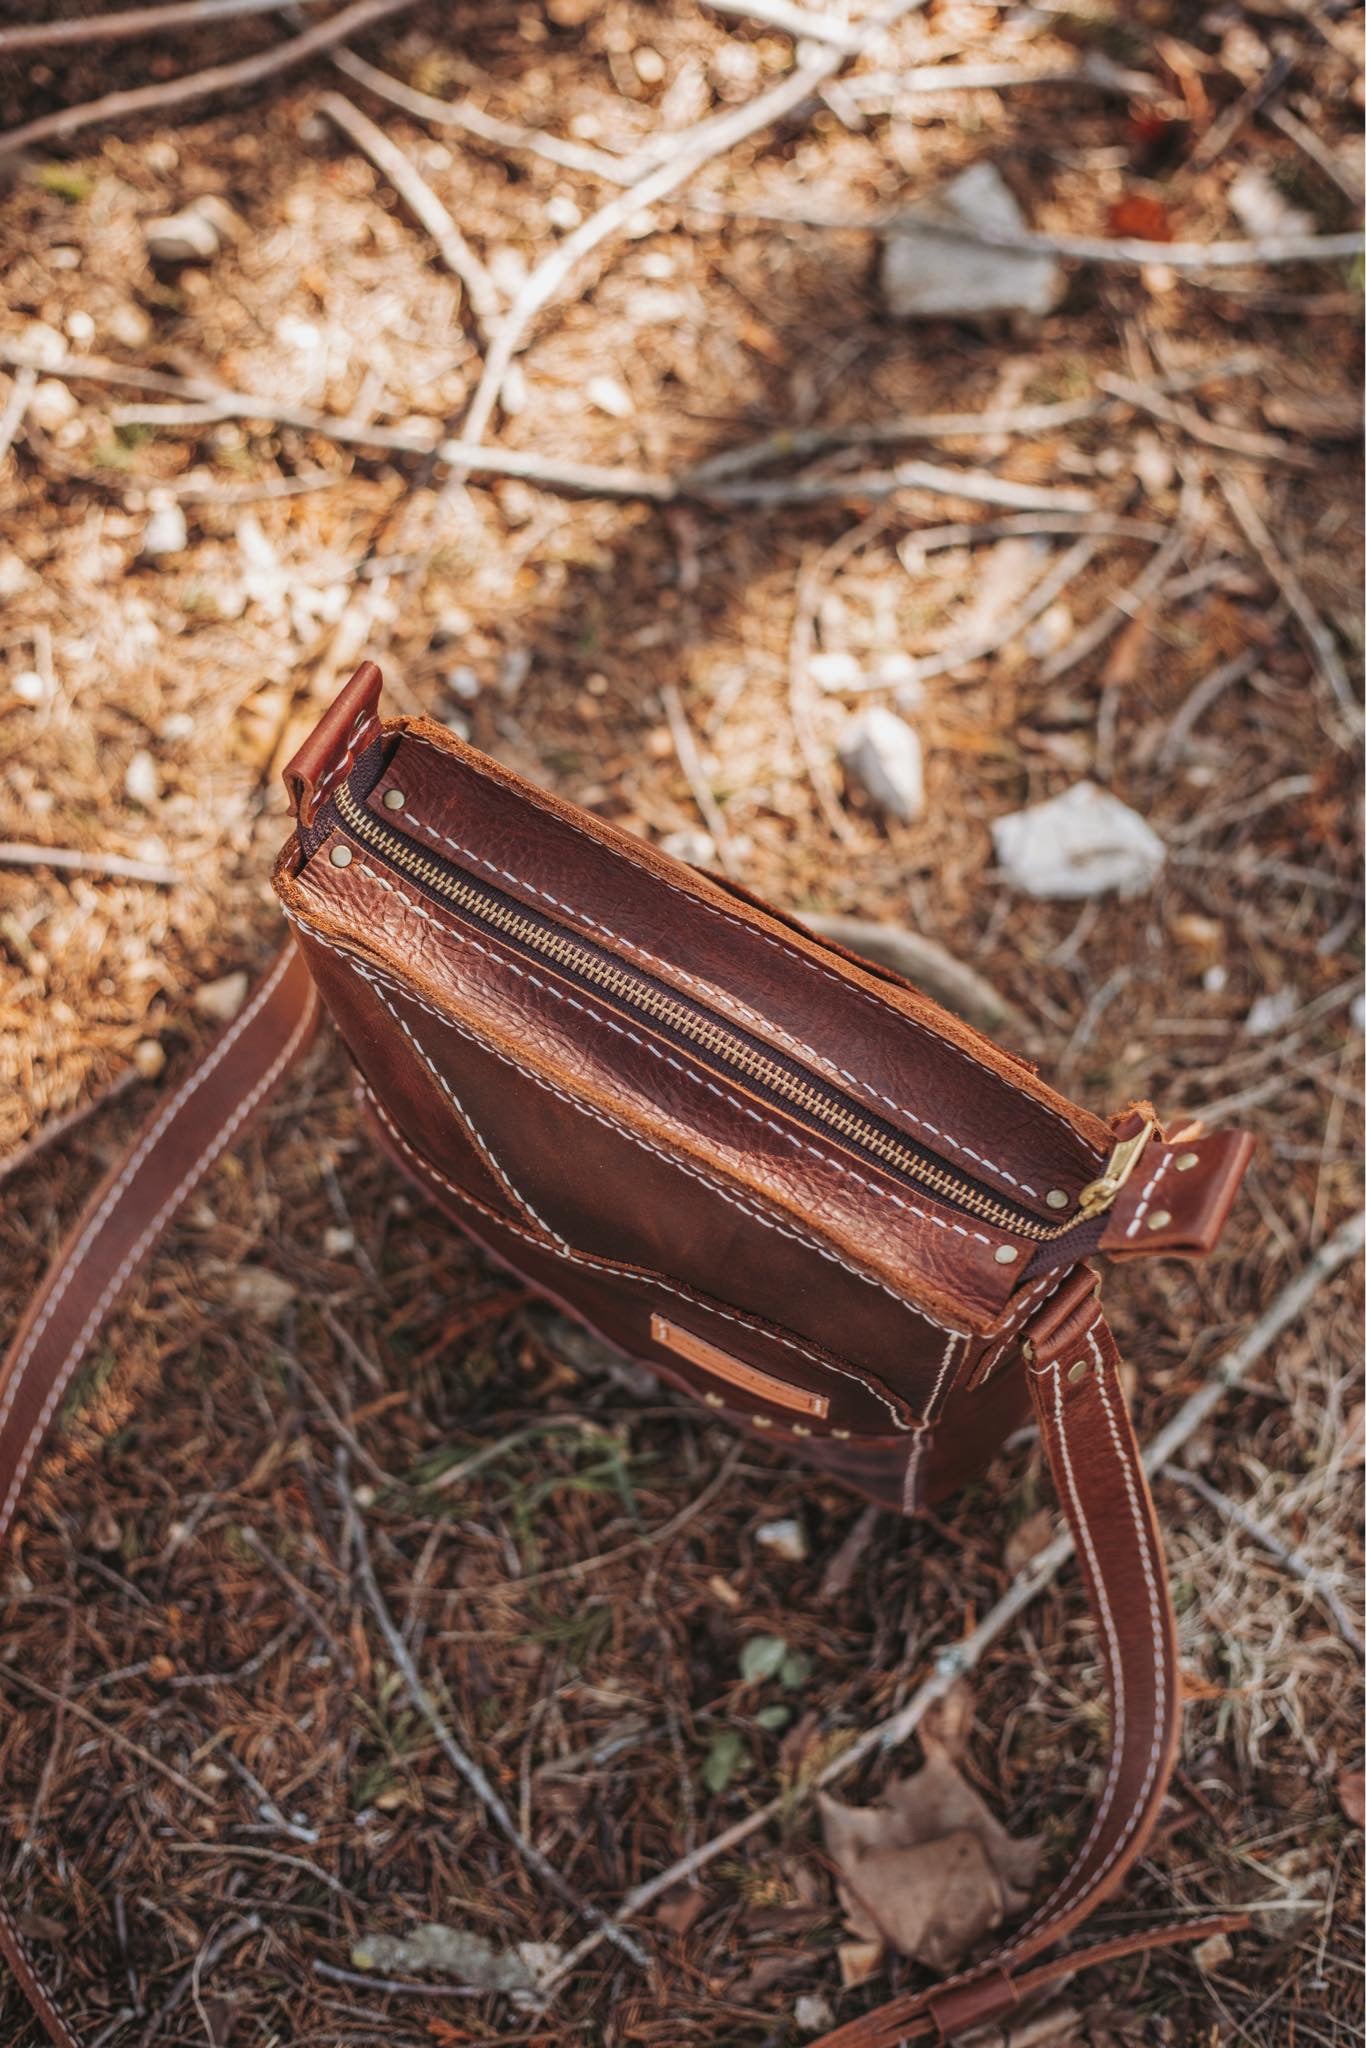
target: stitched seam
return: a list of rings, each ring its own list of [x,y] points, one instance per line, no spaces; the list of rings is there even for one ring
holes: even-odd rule
[[[280,1052],[204,1148],[139,1236],[100,1295],[56,1373],[46,1399],[21,1453],[10,1488],[0,1508],[0,1539],[6,1532],[34,1457],[74,1369],[112,1302],[174,1211],[222,1151],[292,1059],[295,1049],[311,1026],[319,998],[312,986],[300,1019]],[[72,1254],[73,1266],[81,1254],[79,1250]]]
[[[330,940],[296,912],[287,911],[290,921],[309,933],[320,945],[347,961],[371,986],[382,986],[463,1037],[560,1100],[701,1183],[750,1218],[813,1251],[867,1285],[877,1289],[917,1317],[948,1334],[951,1327],[940,1322],[922,1306],[870,1274],[866,1274],[824,1246],[746,1204],[718,1182],[676,1156],[657,1147],[598,1110],[580,1102],[452,1018],[432,1007],[412,992],[363,965],[357,956]],[[959,1338],[966,1333],[951,1331]]]
[[[144,1134],[72,1248],[62,1272],[13,1363],[11,1377],[0,1406],[0,1432],[2,1436],[33,1354],[50,1320],[60,1306],[85,1255],[143,1163],[174,1118],[210,1076],[265,1003],[290,963],[287,952],[274,966],[237,1019],[205,1061],[182,1083]]]
[[[1012,1348],[1009,1340],[1027,1314],[1042,1303],[1038,1300],[1040,1290],[1047,1289],[1046,1299],[1055,1293],[1069,1273],[1065,1267],[1055,1275],[1045,1274],[1026,1291],[999,1334],[995,1355],[976,1382],[977,1390],[987,1384]]]
[[[925,1412],[927,1418],[934,1413],[936,1403],[947,1378],[957,1339],[951,1335],[945,1348],[936,1378],[926,1405]]]
[[[35,2008],[44,2024],[49,2027],[55,2022],[68,2048],[83,2048],[63,2014],[52,1999],[29,1944],[8,1908],[0,1903],[0,1921],[9,1940],[23,1957],[39,1994],[41,2005]],[[27,1987],[21,1986],[32,2005],[33,2001]]]
[[[381,729],[379,722],[368,708],[358,713],[348,734],[344,754],[324,775],[314,787],[313,817],[338,780],[353,765],[368,723],[373,721],[377,734]]]
[[[1026,1194],[1037,1197],[1037,1190],[989,1157],[978,1152],[872,1084],[829,1058],[768,1016],[762,1015],[730,990],[722,990],[661,957],[587,913],[467,847],[414,812],[408,820],[434,842],[439,841],[453,851],[575,919],[632,954],[697,989],[720,996],[739,1015],[782,1038],[790,1046],[831,1075],[835,1075],[995,1174]],[[684,890],[692,902],[702,901]]]
[[[1172,1156],[1170,1152],[1165,1152],[1161,1158],[1155,1171],[1145,1186],[1131,1221],[1126,1231],[1126,1237],[1132,1239],[1137,1233],[1156,1189],[1167,1169]]]
[[[752,937],[758,937],[779,952],[885,1013],[891,1006],[785,942],[678,884],[672,884],[677,894]],[[961,1046],[943,1037],[923,1021],[893,1009],[901,1021],[952,1054],[956,1054],[1051,1118],[1076,1142],[1086,1146],[1086,1142],[1062,1114]],[[569,819],[556,819],[591,845],[626,865],[636,865],[615,845],[592,834]],[[444,763],[453,758],[420,734],[409,729],[403,737],[437,755]],[[488,783],[494,782],[472,762],[461,762]]]
[[[839,1366],[792,1338],[770,1330],[756,1332],[753,1322],[701,1299],[691,1291],[657,1275],[646,1276],[624,1269],[621,1264],[579,1251],[546,1225],[555,1243],[549,1247],[509,1219],[497,1218],[498,1226],[514,1233],[536,1248],[554,1251],[573,1263],[592,1268],[649,1289],[659,1289],[706,1313],[717,1316],[751,1333],[772,1339],[823,1370],[830,1370],[855,1381],[888,1409],[896,1429],[906,1431],[924,1427],[902,1419],[885,1395],[852,1369]],[[397,1143],[410,1156],[422,1174],[433,1179],[463,1201],[479,1208],[476,1199],[416,1150],[397,1125],[364,1076],[360,1083],[371,1105]]]
[[[759,1112],[716,1084],[711,1078],[664,1051],[625,1026],[550,983],[512,959],[462,932],[454,932],[393,882],[361,861],[360,872],[403,902],[416,915],[443,933],[470,945],[491,961],[635,1045],[776,1135],[857,1183],[867,1192],[890,1203],[922,1221],[993,1249],[998,1240],[939,1216],[866,1179],[861,1173]]]

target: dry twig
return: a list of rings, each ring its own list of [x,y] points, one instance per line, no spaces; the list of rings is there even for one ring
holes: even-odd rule
[[[1172,1465],[1167,1468],[1167,1476],[1194,1493],[1225,1520],[1246,1534],[1310,1590],[1328,1611],[1344,1639],[1361,1657],[1366,1658],[1366,1643],[1340,1596],[1322,1574],[1306,1560],[1300,1551],[1288,1545],[1240,1504],[1213,1486],[1200,1475],[1184,1467]]]
[[[67,873],[90,874],[169,887],[179,886],[184,878],[178,871],[166,864],[147,862],[109,852],[49,847],[9,841],[0,843],[0,867],[48,868]]]
[[[670,680],[662,684],[660,693],[678,761],[700,815],[716,847],[718,857],[728,874],[738,880],[741,871],[734,852],[724,815],[709,785],[678,687]]]
[[[1297,573],[1278,547],[1240,477],[1221,469],[1217,479],[1222,494],[1243,533],[1299,623],[1321,675],[1327,681],[1355,736],[1363,732],[1363,715],[1335,643]]]
[[[78,17],[0,27],[0,57],[31,49],[76,45],[83,50],[97,43],[127,40],[183,28],[195,29],[230,19],[278,11],[281,0],[168,0],[168,4],[141,7],[103,15],[82,14]],[[295,0],[299,5],[315,5],[317,0]]]

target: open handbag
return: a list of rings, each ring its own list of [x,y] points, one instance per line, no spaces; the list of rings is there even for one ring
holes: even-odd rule
[[[950,2040],[1080,1965],[1237,1924],[1208,1919],[1051,1954],[1121,1882],[1153,1830],[1176,1753],[1181,1688],[1160,1538],[1091,1261],[1208,1253],[1218,1240],[1252,1149],[1246,1134],[1163,1129],[1141,1102],[1108,1121],[1056,1094],[1027,1066],[893,976],[818,939],[767,906],[529,785],[432,722],[381,718],[379,670],[364,663],[285,771],[296,821],[273,878],[293,935],[245,1006],[88,1201],[16,1333],[0,1383],[0,1538],[7,1534],[51,1419],[102,1321],[199,1181],[300,1059],[324,1010],[350,1049],[374,1142],[486,1251],[621,1350],[738,1427],[788,1448],[869,1499],[911,1517],[982,1471],[1006,1436],[1033,1419],[1073,1534],[1110,1688],[1109,1757],[1099,1798],[1067,1865],[1029,1916],[959,1976],[849,2021],[818,2048],[894,2048],[899,2041]],[[0,1910],[0,1947],[54,2042],[81,2044],[13,1916]]]

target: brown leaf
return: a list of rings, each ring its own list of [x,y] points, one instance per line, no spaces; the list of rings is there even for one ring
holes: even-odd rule
[[[910,1779],[893,1782],[877,1807],[853,1808],[823,1796],[820,1802],[826,1847],[838,1871],[841,1901],[850,1930],[864,1941],[879,1939],[938,1971],[951,1969],[981,1936],[1027,1904],[1042,1847],[1036,1839],[1012,1840],[942,1748],[935,1746],[923,1768]]]
[[[1360,1770],[1343,1770],[1337,1775],[1336,1788],[1342,1810],[1347,1819],[1358,1828],[1366,1827],[1366,1773]]]
[[[864,1982],[875,1973],[881,1961],[884,1945],[881,1939],[843,1943],[837,1950],[841,1973],[841,1981],[846,1989]]]
[[[1054,1535],[1055,1519],[1052,1509],[1043,1508],[1028,1516],[1013,1530],[1006,1544],[1004,1555],[1005,1570],[1013,1577],[1046,1548]]]
[[[688,1887],[668,1894],[655,1909],[655,1920],[678,1938],[688,1933],[704,1908],[707,1896],[700,1888]]]

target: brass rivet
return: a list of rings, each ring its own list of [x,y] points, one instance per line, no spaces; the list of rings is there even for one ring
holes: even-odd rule
[[[403,808],[405,801],[405,796],[402,790],[392,787],[385,791],[382,800],[384,807],[394,811]]]
[[[752,1426],[758,1429],[768,1429],[773,1425],[770,1417],[755,1413],[751,1418]]]
[[[1199,1155],[1194,1152],[1185,1152],[1176,1158],[1173,1163],[1177,1171],[1184,1172],[1191,1170],[1199,1164]]]
[[[836,1428],[831,1431],[832,1437],[842,1441],[846,1441],[850,1439],[851,1433],[849,1430]]]
[[[712,1392],[706,1392],[703,1397],[705,1405],[714,1408],[721,1408],[724,1404],[722,1397]]]
[[[812,1433],[809,1427],[795,1422],[791,1427],[792,1435],[800,1437],[810,1437]]]
[[[996,1263],[1003,1265],[1009,1265],[1015,1263],[1019,1257],[1018,1250],[1013,1246],[1004,1244],[997,1247],[993,1255]]]
[[[1147,1220],[1147,1228],[1151,1231],[1160,1231],[1172,1222],[1171,1211],[1160,1209],[1153,1212]]]
[[[329,857],[332,865],[339,868],[345,868],[351,864],[353,857],[352,849],[342,842],[333,847]]]
[[[1060,1210],[1069,1206],[1070,1197],[1065,1191],[1058,1189],[1053,1189],[1048,1191],[1045,1197],[1046,1205],[1053,1209]]]
[[[1078,1359],[1068,1370],[1067,1379],[1074,1384],[1085,1377],[1089,1369],[1089,1362],[1085,1359]]]

